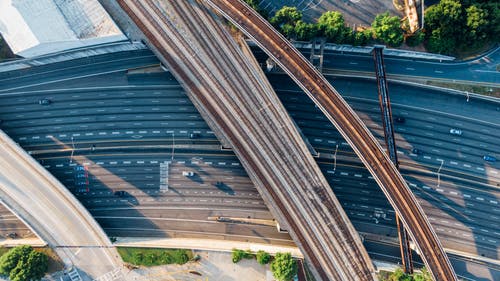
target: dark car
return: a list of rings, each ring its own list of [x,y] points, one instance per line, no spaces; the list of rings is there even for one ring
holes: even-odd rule
[[[43,98],[45,99],[40,99],[38,103],[41,105],[49,105],[51,104],[51,100],[49,99]]]
[[[198,139],[200,136],[200,134],[196,133],[191,133],[189,136],[190,139]]]
[[[406,121],[404,117],[399,116],[395,118],[395,122],[400,123],[405,123],[405,121]]]
[[[413,155],[414,154],[421,155],[423,153],[420,149],[414,148],[412,150]]]
[[[124,197],[128,195],[129,194],[125,191],[121,190],[120,191],[116,191],[115,190],[114,195],[120,197]]]

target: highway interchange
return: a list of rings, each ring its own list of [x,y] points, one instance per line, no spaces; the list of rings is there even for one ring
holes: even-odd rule
[[[126,217],[141,216],[148,218],[163,212],[168,219],[179,216],[178,212],[170,213],[172,208],[158,209],[163,199],[174,207],[208,205],[215,192],[234,202],[213,202],[222,210],[212,213],[224,215],[240,209],[243,217],[250,212],[255,216],[270,219],[270,215],[260,199],[250,199],[256,191],[233,154],[217,150],[218,142],[178,85],[169,75],[125,75],[124,69],[158,63],[150,51],[138,51],[132,53],[104,56],[23,71],[2,74],[0,113],[1,126],[76,194],[98,219],[107,231],[117,236],[146,236],[145,229],[156,229],[155,235],[164,236],[174,225],[155,221],[134,229],[136,219],[122,219],[120,223],[113,216]],[[464,97],[454,97],[391,83],[389,89],[395,115],[405,116],[406,124],[395,124],[403,174],[419,197],[428,201],[426,210],[446,248],[459,248],[498,260],[499,227],[498,222],[498,163],[485,163],[481,156],[488,154],[499,157],[495,141],[498,137],[498,104],[473,100],[467,103]],[[393,213],[383,195],[337,132],[311,103],[297,88],[291,87],[285,75],[269,75],[284,104],[315,148],[326,156],[317,159],[356,227],[362,231],[394,235]],[[380,136],[379,114],[374,84],[366,81],[337,78],[333,83],[357,111],[365,114],[362,118],[372,130]],[[159,163],[170,159],[172,142],[176,144],[175,159],[199,175],[202,171],[199,162],[215,169],[208,178],[200,177],[202,184],[208,185],[206,198],[185,197],[186,192],[201,192],[195,180],[186,179],[180,173],[171,175],[173,189],[164,193],[158,191]],[[89,164],[89,192],[78,192],[76,171],[77,161]],[[274,228],[267,227],[265,237],[273,237],[275,243],[291,243],[287,235],[273,233]],[[373,70],[372,60],[356,57],[360,69]],[[196,209],[191,227],[209,215]],[[453,127],[463,128],[464,136],[452,137],[447,131]],[[440,188],[436,188],[436,172],[440,164],[439,159],[443,159]],[[117,198],[111,190],[130,190],[131,197]],[[37,104],[40,98],[50,98],[55,102],[46,107]],[[339,143],[337,167],[334,173],[332,157]],[[71,136],[75,145],[74,163],[70,163]],[[216,181],[222,181],[235,192],[214,186]],[[423,155],[410,154],[412,147],[422,149]],[[191,132],[200,133],[200,139],[188,139]],[[53,91],[24,93],[20,91],[45,89]],[[331,61],[338,62],[341,56],[328,54]],[[176,184],[186,189],[175,194]],[[167,94],[169,99],[155,99],[158,95]],[[55,147],[65,147],[65,151],[52,151]],[[111,203],[118,207],[114,210],[106,207]],[[127,214],[120,213],[120,209],[129,209]],[[249,227],[234,232],[249,231]],[[217,233],[225,236],[226,229]],[[80,68],[87,63],[91,65],[87,68]],[[76,79],[85,75],[92,75],[86,78]],[[55,75],[47,76],[47,70]],[[191,232],[199,234],[199,228]]]
[[[266,80],[235,43],[228,32],[222,28],[220,23],[216,22],[205,8],[193,1],[165,2],[146,1],[142,3],[131,1],[118,1],[121,6],[146,36],[148,42],[163,63],[169,67],[186,90],[189,98],[193,100],[198,110],[205,113],[205,119],[221,132],[236,154],[272,213],[289,232],[307,260],[314,275],[321,280],[370,280],[374,278],[375,271],[358,235],[302,140],[295,126]]]
[[[78,70],[60,72],[72,83],[61,82],[47,84],[48,92],[24,92],[0,89],[1,127],[69,188],[91,212],[111,236],[159,236],[206,235],[199,226],[202,221],[214,228],[214,236],[291,245],[289,235],[277,233],[274,227],[217,223],[207,219],[214,216],[236,216],[268,219],[272,218],[240,164],[230,151],[220,151],[218,142],[180,87],[169,74],[142,74],[127,75],[122,69],[158,63],[147,50],[100,57],[94,61],[118,60],[128,57],[115,67],[116,73],[96,75],[102,71],[96,66],[94,76],[80,78]],[[406,123],[396,125],[402,172],[417,196],[428,201],[426,211],[445,247],[498,259],[499,225],[498,163],[490,164],[482,160],[482,154],[499,151],[497,144],[487,139],[497,135],[499,125],[495,123],[498,104],[479,100],[466,101],[465,97],[449,95],[396,84],[389,84],[394,115],[406,116]],[[270,79],[283,103],[316,150],[326,156],[316,159],[358,231],[395,236],[394,214],[383,195],[345,142],[307,98],[281,74],[269,74]],[[378,105],[374,82],[356,79],[334,78],[333,83],[362,117],[370,128],[380,132]],[[173,170],[170,177],[172,188],[167,192],[159,192],[159,162],[171,160],[171,145],[175,142],[174,159],[195,172],[202,180],[183,178],[179,170]],[[89,192],[78,192],[76,166],[77,160],[89,164]],[[52,79],[28,80],[21,76],[19,81],[11,80],[9,86],[29,90],[30,84],[48,83]],[[448,131],[452,126],[464,129],[464,136],[450,138]],[[436,187],[436,173],[440,163],[437,159],[445,160],[442,170],[440,188]],[[131,196],[120,198],[111,193],[117,190],[127,190]],[[49,107],[37,104],[40,98],[49,98],[54,101]],[[71,135],[75,144],[74,163],[71,163]],[[62,63],[66,67],[81,65],[81,60]],[[200,139],[189,139],[189,132],[200,132]],[[421,149],[424,155],[410,155],[413,147]],[[333,154],[338,143],[337,164],[334,170]],[[220,189],[214,185],[221,180],[227,187]],[[51,65],[48,71],[56,70],[60,65]],[[34,68],[30,74],[47,70]],[[214,170],[207,175],[202,174],[204,169]],[[420,129],[433,125],[432,131]]]

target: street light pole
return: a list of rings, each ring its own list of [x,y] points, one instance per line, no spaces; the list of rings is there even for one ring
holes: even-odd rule
[[[437,186],[439,189],[440,185],[440,170],[442,169],[444,162],[444,160],[440,160],[441,164],[437,172]]]
[[[174,159],[174,155],[175,139],[175,135],[173,131],[172,133],[172,147],[171,160],[172,164]]]
[[[74,138],[72,135],[71,139],[72,145],[72,150],[70,158],[70,162],[71,164],[73,160],[73,156],[75,148],[74,142]]]
[[[338,145],[337,143],[334,155],[334,165],[333,174],[335,174],[336,168],[336,157],[338,149]]]

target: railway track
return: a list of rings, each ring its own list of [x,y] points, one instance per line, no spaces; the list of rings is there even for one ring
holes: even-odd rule
[[[204,106],[210,117],[220,127],[232,144],[237,154],[275,215],[286,222],[293,237],[315,269],[317,277],[322,280],[373,280],[373,268],[357,234],[342,210],[321,173],[310,172],[318,168],[304,145],[297,143],[302,140],[285,114],[277,97],[272,100],[269,96],[254,94],[262,88],[258,81],[248,77],[254,75],[249,69],[225,65],[221,61],[227,61],[247,67],[245,61],[234,61],[232,52],[236,49],[233,42],[227,42],[231,48],[222,46],[219,54],[212,52],[222,42],[219,27],[213,22],[203,22],[211,29],[205,29],[200,26],[201,22],[191,22],[192,18],[200,16],[201,10],[189,10],[189,5],[197,5],[194,1],[180,1],[167,2],[173,13],[191,13],[190,17],[176,17],[180,21],[185,21],[198,26],[196,31],[203,47],[193,46],[188,31],[173,25],[168,17],[155,2],[118,1],[149,39],[153,46],[177,77],[192,93],[191,97]],[[255,105],[268,105],[260,112]],[[203,36],[215,36],[218,40],[209,39]],[[281,165],[288,162],[292,165]]]
[[[413,194],[386,154],[382,150],[380,146],[359,118],[336,91],[316,69],[281,35],[268,23],[246,4],[242,1],[214,0],[206,0],[209,6],[215,9],[239,28],[251,38],[289,74],[309,96],[341,133],[370,171],[373,176],[386,195],[393,207],[400,216],[412,239],[420,249],[421,257],[436,280],[457,280],[456,275],[435,233]]]

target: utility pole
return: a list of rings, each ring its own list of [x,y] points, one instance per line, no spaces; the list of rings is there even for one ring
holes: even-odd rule
[[[440,172],[443,166],[444,162],[444,160],[440,159],[439,160],[441,163],[439,168],[437,172],[437,186],[439,189],[440,185]]]

